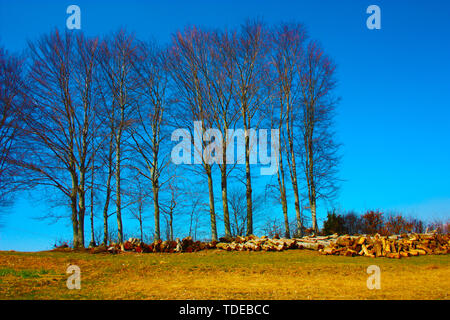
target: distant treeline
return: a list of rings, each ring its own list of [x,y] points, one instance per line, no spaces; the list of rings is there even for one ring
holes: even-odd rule
[[[405,217],[400,214],[386,214],[378,210],[370,210],[363,214],[359,214],[354,212],[339,213],[335,210],[327,212],[327,217],[324,223],[321,233],[326,235],[335,233],[342,234],[371,234],[390,235],[408,233],[421,233],[435,231],[441,233],[450,233],[450,220],[442,221],[438,220],[426,222],[417,218],[411,217]]]

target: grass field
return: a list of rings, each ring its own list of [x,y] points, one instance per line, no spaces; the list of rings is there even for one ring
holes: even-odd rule
[[[215,250],[192,253],[168,254],[146,254],[126,253],[117,255],[64,252],[40,252],[34,253],[0,252],[0,299],[449,299],[450,283],[450,256],[423,256],[406,258],[398,260],[382,258],[323,256],[316,252],[304,250],[290,250],[282,252],[230,252]],[[66,286],[67,277],[66,270],[70,264],[78,265],[81,270],[81,290],[69,290]],[[381,268],[381,290],[369,290],[366,285],[368,275],[365,270],[373,263]]]

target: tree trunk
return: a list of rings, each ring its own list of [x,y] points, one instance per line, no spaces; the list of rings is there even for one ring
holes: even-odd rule
[[[70,206],[71,204],[71,207],[72,215],[71,215],[73,231],[73,247],[78,249],[81,245],[79,232],[78,209],[78,205],[77,201],[78,195],[78,180],[74,170],[72,169],[71,175],[72,183],[72,188],[70,197],[71,201]]]
[[[246,191],[247,213],[247,227],[246,236],[253,234],[253,223],[252,200],[252,188],[251,183],[250,160],[250,144],[249,127],[247,123],[247,117],[245,111],[243,114],[244,123],[245,141],[245,154],[246,176]]]
[[[228,204],[227,191],[227,172],[225,161],[224,163],[220,169],[221,169],[221,177],[222,197],[224,216],[225,237],[231,237],[231,234],[230,221]],[[225,151],[226,153],[226,148]]]
[[[303,227],[300,206],[300,201],[298,187],[296,167],[296,163],[294,151],[293,141],[293,137],[291,131],[291,125],[289,122],[291,119],[289,112],[291,111],[288,105],[287,110],[288,115],[286,121],[286,127],[288,139],[289,149],[289,155],[291,159],[291,166],[290,170],[295,202],[295,207],[297,223],[297,236],[301,237],[303,234]]]
[[[79,197],[79,201],[78,222],[78,228],[79,240],[82,248],[83,247],[84,247],[85,242],[84,235],[84,222],[86,210],[85,187],[85,172],[81,170],[80,175],[80,184],[78,189]]]
[[[120,137],[120,133],[119,133],[117,138],[116,139],[116,175],[115,173],[116,179],[116,210],[118,229],[118,241],[122,248],[123,246],[123,227],[121,213],[121,177],[120,173],[121,166],[120,168],[121,162],[121,154]]]
[[[190,217],[189,232],[189,236],[192,237],[192,232],[193,216],[193,212],[191,212]]]
[[[91,213],[90,217],[91,229],[91,238],[90,247],[96,247],[95,237],[94,224],[94,218],[93,205],[91,205]]]
[[[111,187],[110,187],[112,175],[112,169],[110,168],[107,180],[106,189],[106,197],[104,206],[103,211],[103,218],[104,232],[103,243],[104,245],[108,245],[108,240],[109,236],[108,231],[108,212],[110,199],[111,191]]]
[[[312,225],[313,231],[317,234],[319,230],[318,229],[316,214],[316,204],[315,197],[312,202],[310,202],[311,213],[312,217]]]
[[[169,214],[169,240],[172,241],[173,241],[173,214],[172,210]]]
[[[211,166],[207,164],[205,164],[206,172],[208,179],[209,199],[210,213],[211,227],[211,231],[212,241],[217,241],[218,237],[217,236],[217,228],[216,223],[215,208],[214,199],[213,184],[212,177]]]
[[[79,245],[82,249],[83,248],[85,247],[84,230],[84,225],[85,211],[81,210],[80,210],[78,214],[79,214],[78,228],[79,240]]]
[[[313,115],[310,115],[309,117],[312,124],[308,125],[307,136],[307,160],[308,158],[307,167],[307,179],[309,202],[311,211],[312,221],[312,227],[315,233],[318,233],[318,230],[316,214],[316,201],[315,180],[313,150],[313,134],[314,130],[313,123],[314,125]],[[311,111],[307,114],[314,114]]]
[[[91,176],[91,181],[90,200],[91,204],[90,209],[90,214],[91,234],[91,241],[89,246],[91,247],[95,247],[96,245],[95,239],[94,224],[94,161],[92,161]]]
[[[303,227],[301,214],[300,203],[298,187],[297,177],[295,163],[295,156],[292,151],[291,157],[292,165],[292,172],[291,177],[293,188],[294,198],[295,202],[294,202],[296,214],[297,226],[297,236],[299,237],[303,236]]]
[[[142,218],[141,216],[139,220],[140,228],[140,239],[142,243],[143,241],[143,225]]]
[[[279,164],[279,169],[277,173],[280,191],[280,199],[281,201],[284,218],[285,226],[285,238],[290,238],[289,220],[288,215],[288,211],[286,193],[284,178],[284,174],[281,149],[280,147],[280,151],[279,155],[280,159]]]
[[[111,189],[111,181],[113,174],[113,166],[114,138],[113,134],[114,128],[114,123],[115,122],[111,121],[110,126],[111,131],[110,134],[108,156],[108,174],[106,184],[106,191],[105,202],[103,210],[103,222],[104,230],[103,243],[105,246],[108,245],[109,236],[108,227],[108,213],[111,194],[112,190]],[[114,119],[113,115],[110,119]]]
[[[78,248],[80,246],[79,242],[78,225],[78,221],[77,202],[77,195],[76,193],[72,193],[71,198],[71,206],[72,216],[71,214],[73,233],[73,246],[74,248]]]
[[[159,197],[159,190],[158,181],[157,179],[152,181],[153,196],[154,204],[154,221],[155,225],[154,240],[160,240],[160,218]]]

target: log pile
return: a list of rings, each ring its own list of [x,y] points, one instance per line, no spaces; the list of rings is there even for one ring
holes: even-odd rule
[[[180,241],[178,238],[174,241],[163,241],[159,240],[150,244],[146,244],[135,238],[131,238],[124,243],[124,251],[128,251],[141,253],[160,252],[165,252],[169,253],[178,252],[195,252],[210,249],[220,249],[228,251],[281,251],[289,249],[301,249],[318,250],[327,246],[338,237],[337,235],[314,237],[295,238],[291,239],[281,238],[276,235],[273,239],[266,236],[259,237],[251,235],[246,237],[238,236],[234,238],[221,238],[219,243],[214,241],[210,242],[193,241],[191,237],[187,237]],[[121,251],[120,245],[116,244],[112,244],[108,247],[107,251],[111,253],[117,253]]]
[[[445,235],[434,233],[428,233],[426,234],[408,234],[388,236],[379,236],[381,235],[369,236],[364,235],[358,236],[353,236],[347,235],[341,236],[324,248],[319,250],[320,253],[327,255],[358,256],[396,258],[432,254],[446,254],[450,253],[450,234]]]
[[[309,237],[286,239],[288,238],[280,238],[276,236],[273,238],[268,238],[267,236],[257,237],[252,235],[245,237],[238,236],[230,241],[216,243],[216,248],[228,251],[281,251],[289,249],[302,249],[319,250],[329,245],[332,241],[339,236],[335,235],[318,237]],[[224,238],[219,240],[225,240]]]
[[[238,236],[234,238],[220,238],[218,242],[208,242],[194,241],[190,236],[181,240],[177,238],[176,241],[156,241],[150,244],[146,244],[135,238],[131,238],[125,242],[123,247],[124,251],[128,251],[140,253],[162,252],[166,253],[183,252],[194,252],[215,248],[228,251],[281,251],[291,249],[306,249],[318,251],[325,255],[360,256],[396,258],[430,254],[450,254],[450,234],[425,233],[427,234],[410,234],[387,236],[378,235],[373,236],[363,235],[354,236],[346,235],[340,236],[336,234],[328,236],[309,236],[298,238],[288,239],[277,236],[270,238],[266,236],[259,237],[252,235],[246,237]],[[122,251],[118,244],[111,244],[106,251],[112,253],[118,253]]]
[[[146,244],[142,242],[136,238],[131,238],[125,242],[123,247],[124,251],[128,251],[140,253],[163,252],[167,253],[182,252],[195,252],[207,249],[212,249],[216,247],[216,242],[209,242],[193,241],[191,237],[187,237],[182,240],[178,238],[174,241],[166,241],[158,240],[150,244]],[[120,245],[113,243],[108,247],[107,251],[111,253],[117,253],[121,251]]]

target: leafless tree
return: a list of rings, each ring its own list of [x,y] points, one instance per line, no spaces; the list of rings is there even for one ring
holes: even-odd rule
[[[259,122],[255,123],[255,116],[266,102],[269,96],[262,91],[270,87],[266,85],[266,75],[268,71],[268,62],[267,55],[269,48],[267,38],[267,29],[264,23],[260,21],[247,21],[241,28],[232,47],[233,49],[231,56],[236,69],[234,91],[234,102],[239,106],[245,133],[245,164],[247,215],[247,236],[253,233],[252,189],[250,165],[250,152],[255,146],[251,145],[250,140],[249,130]]]
[[[113,214],[109,212],[112,199],[113,183],[113,178],[115,174],[115,166],[114,162],[115,156],[115,139],[114,139],[116,130],[115,127],[116,123],[115,118],[115,110],[112,106],[112,99],[109,99],[110,94],[107,86],[100,85],[99,88],[100,106],[97,115],[99,119],[104,125],[99,135],[103,137],[97,155],[99,163],[99,171],[97,176],[99,181],[97,187],[104,196],[103,209],[103,237],[102,244],[107,246],[109,238],[109,231],[108,218]],[[103,83],[101,74],[99,77],[99,83]]]
[[[247,204],[246,192],[245,192],[240,188],[233,188],[230,193],[228,199],[231,212],[231,222],[232,236],[243,235],[247,234],[246,227],[247,229],[247,221],[248,217],[246,212]],[[262,193],[257,193],[259,194],[254,195],[252,204],[253,212],[254,216],[258,216],[261,213],[264,206],[264,197]]]
[[[209,57],[199,65],[205,81],[206,88],[205,93],[207,100],[212,109],[213,123],[221,132],[221,142],[222,150],[218,151],[221,159],[218,164],[220,169],[223,213],[225,232],[225,236],[231,236],[231,232],[227,193],[228,187],[228,176],[233,168],[235,167],[235,163],[227,163],[227,151],[230,144],[234,149],[233,137],[228,134],[228,129],[235,129],[236,123],[239,118],[240,113],[240,109],[237,104],[234,104],[233,97],[235,81],[236,67],[233,61],[233,46],[235,43],[235,33],[213,30],[208,32],[208,36],[203,39],[207,42],[207,48],[206,53]]]
[[[107,126],[104,126],[99,115],[101,115],[102,103],[102,99],[99,99],[99,103],[96,107],[96,110],[92,116],[94,117],[93,122],[98,123],[93,130],[92,136],[94,148],[93,147],[91,158],[89,189],[90,195],[90,217],[91,241],[88,247],[94,247],[101,243],[99,240],[99,230],[95,230],[94,218],[95,216],[95,207],[100,204],[99,196],[102,192],[102,188],[100,187],[103,183],[101,178],[103,174],[103,166],[102,151],[108,138],[104,133],[108,130]],[[96,95],[101,97],[101,90],[96,90]],[[98,89],[100,89],[100,83],[97,78],[96,84]],[[107,245],[107,236],[104,240],[103,244]],[[106,226],[106,232],[107,230],[107,224]]]
[[[170,161],[169,157],[170,153],[161,142],[167,138],[167,129],[166,114],[169,103],[168,87],[169,75],[166,63],[165,52],[154,43],[147,43],[141,42],[139,45],[139,54],[140,58],[134,65],[138,81],[137,93],[141,98],[136,108],[137,112],[137,125],[133,128],[131,136],[134,142],[134,150],[138,156],[135,160],[136,168],[140,174],[151,182],[153,195],[154,219],[155,224],[154,228],[155,232],[154,239],[159,241],[160,237],[160,198],[159,196],[161,185],[165,182],[160,178]]]
[[[232,230],[232,236],[240,235],[241,236],[245,234],[247,218],[246,209],[246,193],[238,189],[233,189],[230,193],[228,201],[231,209],[232,217],[232,224],[231,222]]]
[[[75,59],[73,63],[74,71],[73,72],[78,101],[80,107],[75,117],[77,131],[75,135],[75,143],[78,154],[76,164],[79,175],[78,193],[79,197],[79,236],[84,247],[84,218],[86,211],[87,177],[91,169],[91,175],[94,175],[94,161],[97,147],[96,140],[96,132],[99,125],[96,121],[97,95],[97,89],[98,85],[95,81],[95,75],[97,71],[97,58],[99,46],[99,42],[98,38],[89,39],[84,37],[81,32],[76,38],[76,42]],[[94,239],[93,232],[93,203],[91,203],[91,222],[92,240]],[[93,188],[91,188],[91,201],[93,201]]]
[[[335,142],[333,128],[334,111],[338,100],[332,93],[336,85],[334,64],[317,42],[312,41],[307,46],[305,58],[299,70],[301,86],[300,97],[301,113],[299,129],[302,148],[300,153],[307,186],[307,195],[311,212],[313,232],[318,232],[317,217],[316,219],[317,200],[334,198],[338,189],[336,173],[340,157],[338,153],[339,144]]]
[[[22,125],[20,121],[20,111],[24,105],[24,92],[26,87],[21,69],[25,66],[20,58],[10,54],[4,49],[0,47],[0,208],[11,203],[13,192],[18,186],[14,183],[14,178],[17,174],[19,169],[12,160],[20,156],[20,149],[18,148],[17,141],[22,131],[21,129]]]
[[[31,63],[29,97],[30,105],[26,112],[22,112],[22,118],[25,124],[26,136],[22,142],[28,152],[27,157],[18,162],[26,172],[26,182],[30,188],[37,185],[56,187],[68,199],[70,204],[75,247],[84,247],[84,219],[86,208],[86,178],[92,159],[93,143],[92,134],[96,125],[92,116],[95,111],[93,77],[98,44],[98,39],[86,39],[81,33],[76,36],[70,32],[61,35],[57,30],[35,42],[30,44]]]
[[[269,237],[273,237],[276,235],[278,235],[279,236],[282,232],[283,229],[281,225],[283,225],[277,220],[279,219],[275,218],[267,217],[264,225],[262,229],[263,229],[264,234],[268,236]]]
[[[169,195],[167,200],[161,204],[161,209],[165,217],[166,223],[166,239],[172,241],[174,240],[174,216],[180,208],[181,192],[177,184],[177,178],[175,174],[168,182],[166,189],[166,193]]]
[[[186,128],[190,131],[194,146],[197,146],[194,140],[195,135],[202,137],[206,127],[212,127],[213,119],[213,111],[211,106],[208,102],[204,75],[202,69],[209,57],[207,53],[208,33],[196,28],[187,28],[182,32],[178,32],[173,38],[170,54],[169,64],[174,85],[175,99],[177,103],[178,107],[173,115],[173,118],[177,127]],[[216,218],[214,196],[212,172],[212,167],[202,150],[207,144],[202,138],[201,150],[194,150],[194,154],[200,154],[203,173],[207,176],[208,186],[209,202],[212,240],[217,240],[217,233]],[[194,121],[200,122],[202,127],[198,130],[192,125]]]
[[[280,134],[280,145],[285,147],[288,165],[294,196],[294,203],[297,221],[297,234],[302,234],[302,229],[299,186],[297,172],[295,136],[296,134],[294,126],[295,120],[297,116],[298,93],[300,84],[299,77],[299,72],[304,54],[304,44],[306,36],[303,26],[299,24],[283,24],[274,29],[272,36],[273,47],[272,54],[272,61],[275,71],[275,76],[277,87],[277,98],[279,111],[278,126],[284,134]],[[289,221],[287,215],[286,189],[284,179],[283,155],[280,147],[278,179],[285,222],[285,234],[289,235]],[[286,141],[281,141],[281,137],[285,137]],[[285,132],[283,129],[283,122],[284,122]]]
[[[115,166],[115,185],[116,189],[115,196],[118,231],[118,241],[123,247],[123,241],[122,200],[121,196],[122,190],[122,165],[124,146],[128,140],[124,135],[134,122],[136,103],[133,93],[137,85],[133,67],[135,63],[139,60],[137,49],[137,42],[134,35],[128,33],[124,30],[120,30],[102,43],[99,60],[103,74],[103,80],[107,85],[110,93],[111,105],[110,115],[114,124]]]
[[[194,242],[197,238],[198,231],[200,218],[203,213],[207,212],[207,204],[203,204],[201,197],[197,196],[192,196],[194,197],[190,197],[191,203],[190,201],[188,210],[189,218],[189,236],[191,236],[194,240]]]
[[[142,243],[144,240],[143,225],[145,217],[144,210],[148,203],[150,196],[146,191],[148,186],[144,183],[143,178],[140,174],[137,174],[135,178],[135,182],[132,186],[132,190],[128,190],[129,195],[131,198],[132,203],[130,211],[133,218],[134,218],[138,221],[139,225],[140,239]]]
[[[90,186],[89,185],[90,199],[90,220],[91,236],[91,240],[89,244],[89,247],[96,247],[98,242],[96,242],[95,230],[94,221],[94,217],[95,187],[95,153],[94,155],[91,167]]]

